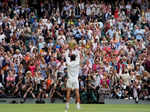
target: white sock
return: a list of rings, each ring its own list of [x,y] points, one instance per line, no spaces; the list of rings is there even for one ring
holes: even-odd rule
[[[69,108],[69,103],[66,103],[66,110],[70,109]]]
[[[77,103],[77,108],[79,111],[80,107],[80,103]]]

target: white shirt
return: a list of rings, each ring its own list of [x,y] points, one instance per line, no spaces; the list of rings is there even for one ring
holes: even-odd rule
[[[146,20],[149,21],[150,21],[150,12],[146,12],[145,15]]]
[[[134,33],[135,36],[137,37],[135,38],[140,40],[144,37],[143,36],[144,33],[142,29],[136,29]]]
[[[106,33],[107,34],[109,34],[110,38],[114,38],[113,37],[115,31],[113,29],[109,29]]]
[[[91,7],[89,6],[87,6],[86,11],[86,15],[91,15]]]
[[[120,75],[124,81],[124,83],[127,87],[128,85],[129,87],[130,77],[129,73],[123,73],[125,74],[120,74]]]
[[[47,19],[42,19],[43,23],[46,23],[47,21]]]
[[[46,23],[46,25],[48,28],[49,31],[52,27],[53,26],[52,23]]]
[[[126,9],[132,10],[130,9],[132,8],[130,4],[128,4],[127,6],[126,4]]]
[[[94,13],[95,16],[96,12],[96,4],[92,4],[91,7],[91,12]]]
[[[103,28],[104,24],[101,22],[99,22],[99,27],[102,28]]]
[[[57,39],[61,44],[64,44],[66,39],[64,35],[59,35]]]
[[[84,3],[79,3],[79,7],[81,11],[82,10],[84,9]]]
[[[3,35],[0,35],[0,43],[2,43],[2,40],[6,38],[5,34],[1,34]]]
[[[100,86],[100,76],[96,76],[95,85],[95,87]]]
[[[88,30],[88,36],[91,40],[92,36],[93,31],[92,30]]]
[[[64,73],[64,70],[66,67],[65,63],[62,64],[62,63],[60,63],[61,65],[59,65],[59,66],[58,65],[59,69],[58,69],[58,72]],[[59,66],[60,66],[60,67]]]
[[[78,80],[78,78],[80,70],[80,58],[79,51],[77,50],[73,53],[76,53],[74,54],[78,56],[76,57],[75,61],[70,61],[70,58],[68,57],[69,53],[69,50],[67,50],[65,54],[66,62],[67,63],[68,77],[70,80]]]
[[[13,54],[15,55],[12,57],[16,58],[20,58],[18,57],[22,58],[23,57],[21,53],[19,54]]]
[[[0,66],[2,66],[2,61],[3,63],[4,57],[3,56],[0,56]]]
[[[40,42],[39,45],[39,52],[43,47],[44,49],[45,43],[45,42]]]

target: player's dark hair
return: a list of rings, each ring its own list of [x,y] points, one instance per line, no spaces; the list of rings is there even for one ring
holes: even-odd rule
[[[70,57],[71,61],[75,61],[76,57],[73,53]]]

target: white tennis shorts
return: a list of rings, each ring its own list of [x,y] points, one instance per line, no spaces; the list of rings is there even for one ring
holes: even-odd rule
[[[77,80],[72,79],[68,79],[67,82],[67,86],[66,84],[67,88],[74,89],[79,89],[79,81]]]

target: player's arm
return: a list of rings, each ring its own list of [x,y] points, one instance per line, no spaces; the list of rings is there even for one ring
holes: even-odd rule
[[[76,63],[80,64],[80,53],[77,49],[76,52],[77,56],[76,59]]]
[[[70,65],[70,59],[68,55],[69,55],[69,51],[68,49],[65,53],[65,57],[67,65]]]

